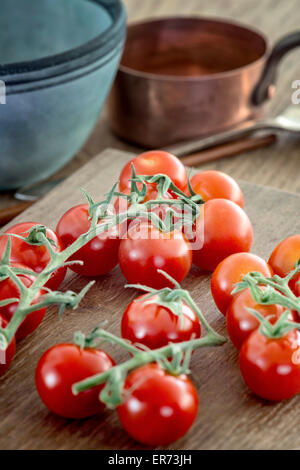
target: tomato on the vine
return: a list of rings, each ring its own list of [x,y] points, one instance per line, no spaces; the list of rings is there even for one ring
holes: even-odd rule
[[[300,392],[300,336],[298,331],[292,330],[284,336],[279,338],[268,338],[256,330],[244,342],[240,351],[239,361],[241,373],[247,386],[258,396],[267,400],[274,401],[278,401],[290,398]]]
[[[12,360],[15,353],[16,347],[16,341],[14,336],[13,338],[5,351],[0,349],[0,377],[5,373],[9,366]],[[0,313],[0,327],[2,328],[6,328],[8,324],[8,322],[6,318]]]
[[[248,311],[249,308],[254,309],[264,317],[272,324],[276,322],[285,310],[285,308],[277,304],[271,305],[265,305],[257,304],[253,298],[249,289],[245,289],[245,290],[234,295],[227,309],[226,316],[226,325],[229,336],[232,342],[237,349],[240,349],[243,343],[253,331],[259,328],[260,324],[259,320],[254,315]],[[297,320],[296,315],[291,319],[295,321]]]
[[[171,282],[166,279],[163,275],[157,272],[158,269],[165,271],[176,280],[180,282],[185,278],[191,268],[192,260],[192,254],[191,247],[189,242],[181,231],[176,230],[169,232],[162,232],[157,228],[145,222],[131,224],[127,233],[127,237],[121,241],[119,251],[119,261],[122,272],[129,283],[137,283],[156,288],[168,287],[172,286]]]
[[[119,214],[128,211],[130,207],[130,203],[126,199],[119,195],[115,200],[114,207],[115,214]],[[147,212],[153,212],[159,216],[163,220],[165,220],[167,208],[167,205],[157,203],[153,202],[149,208]],[[151,201],[156,201],[158,197],[158,193],[156,185],[148,184],[147,187],[147,191],[146,195],[144,199],[141,203],[145,203]],[[163,195],[163,199],[168,200],[178,200],[177,195],[169,191]],[[149,220],[147,218],[138,216],[137,218],[132,220],[128,220],[126,225],[127,229],[130,224],[136,222],[136,220],[141,221],[147,222]],[[173,206],[173,207],[177,213],[178,211],[181,216],[181,207],[177,206]],[[126,231],[124,229],[124,224],[122,224],[121,239]],[[126,195],[130,194],[130,190],[128,188],[122,192]],[[175,217],[173,217],[173,223],[177,222],[176,221]]]
[[[41,309],[34,311],[27,315],[19,327],[15,336],[18,341],[23,339],[34,331],[41,323],[46,313],[46,308],[41,308]],[[20,298],[20,292],[14,281],[10,278],[6,278],[5,280],[0,281],[0,301],[12,298]],[[19,303],[15,302],[4,306],[0,307],[0,314],[5,316],[5,317],[9,322],[11,320]],[[18,275],[18,276],[27,289],[31,286],[34,280],[34,276],[24,275]],[[43,291],[39,290],[36,295],[32,305],[38,302],[43,295]],[[18,264],[13,264],[13,266],[23,269],[29,269],[25,266]]]
[[[269,259],[269,263],[273,269],[275,274],[284,277],[289,274],[289,272],[293,270],[297,262],[300,258],[300,233],[289,237],[280,242],[273,251]],[[300,272],[290,281],[290,286],[294,293],[298,296],[300,296]]]
[[[164,346],[171,342],[189,341],[192,337],[197,338],[201,336],[201,328],[199,320],[195,312],[187,304],[182,303],[182,316],[176,315],[166,307],[156,303],[157,296],[154,296],[150,299],[146,299],[144,294],[129,304],[122,317],[121,326],[121,331],[122,337],[134,343],[140,343],[151,349],[156,349]]]
[[[42,272],[48,264],[50,260],[50,255],[47,247],[45,246],[31,245],[20,239],[12,236],[11,239],[11,256],[10,258],[11,262],[23,264],[37,273]],[[66,268],[63,267],[56,270],[46,284],[47,287],[53,290],[57,289],[64,279],[66,272]],[[17,224],[7,229],[5,233],[17,234],[27,238],[28,234],[27,232],[38,223],[31,222]],[[48,228],[47,228],[46,233],[47,237],[55,243],[54,249],[59,252],[63,249],[60,239],[55,232]],[[8,237],[3,234],[0,238],[0,256],[3,255],[7,242]]]
[[[187,188],[187,173],[185,167],[177,157],[165,151],[154,150],[152,151],[145,152],[134,158],[127,163],[121,171],[119,183],[119,189],[123,192],[126,188],[130,188],[131,170],[131,163],[133,163],[137,175],[147,175],[164,174],[168,176],[177,187],[183,191]]]
[[[85,245],[69,258],[69,261],[75,260],[82,261],[84,265],[75,264],[70,266],[70,269],[79,274],[90,277],[96,277],[107,273],[113,269],[118,263],[118,252],[120,240],[119,226],[115,226],[98,235]],[[89,208],[88,204],[80,204],[69,209],[61,218],[56,229],[63,245],[66,248],[77,240],[80,236],[89,231],[91,224],[89,217]],[[104,219],[99,223],[106,223]]]
[[[265,277],[271,277],[273,274],[271,267],[263,259],[256,255],[248,253],[236,253],[223,260],[217,267],[212,276],[211,283],[211,292],[217,307],[224,316],[232,297],[232,291],[237,283],[241,281],[244,276],[250,272],[255,271],[262,273]]]
[[[202,270],[213,271],[220,262],[230,255],[240,252],[248,252],[251,248],[253,237],[253,230],[252,225],[247,215],[242,208],[233,202],[225,199],[211,199],[204,204],[204,209],[201,213],[204,223],[204,230],[199,222],[200,233],[196,233],[197,239],[203,239],[203,246],[193,251],[193,263]]]
[[[192,176],[190,180],[191,186],[195,193],[200,194],[205,201],[218,198],[231,200],[237,204],[242,208],[244,207],[244,197],[241,189],[237,182],[230,176],[220,171],[212,170],[208,170],[206,171],[202,171]]]
[[[198,398],[196,390],[191,381],[184,375],[177,376],[171,375],[162,369],[156,364],[149,364],[141,367],[130,373],[125,382],[125,399],[123,404],[119,406],[117,410],[120,421],[126,432],[138,442],[151,446],[165,446],[177,440],[188,432],[194,421],[197,414],[198,406]]]
[[[57,344],[46,351],[40,359],[37,365],[35,377],[37,390],[41,399],[48,409],[58,415],[67,418],[79,419],[89,417],[104,410],[104,404],[99,401],[99,394],[103,386],[97,386],[90,389],[75,396],[72,392],[72,385],[77,382],[85,379],[90,376],[104,372],[114,366],[114,362],[110,356],[105,352],[99,349],[87,348],[82,349],[78,346],[74,344]]]

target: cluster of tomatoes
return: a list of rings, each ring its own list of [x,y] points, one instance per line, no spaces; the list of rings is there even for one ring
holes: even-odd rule
[[[10,262],[11,266],[29,271],[32,271],[32,275],[26,274],[18,276],[25,286],[28,288],[32,285],[35,279],[34,273],[38,274],[46,268],[50,260],[50,255],[46,246],[34,246],[27,243],[23,240],[13,236],[11,239],[11,249]],[[7,348],[5,355],[5,360],[0,365],[0,377],[5,372],[12,360],[15,353],[16,345],[16,341],[22,340],[36,329],[42,321],[46,313],[46,307],[28,314],[18,329],[15,336]],[[4,301],[8,299],[20,299],[20,292],[18,287],[11,278],[7,277],[2,280],[0,279],[0,301]],[[0,307],[0,323],[1,327],[5,328],[11,320],[17,307],[18,303],[17,301],[4,306]],[[64,279],[66,272],[66,268],[62,267],[53,273],[45,287],[55,291],[58,288]],[[17,224],[10,228],[7,232],[19,236],[26,237],[29,230],[37,224],[29,222]],[[47,237],[53,241],[55,250],[62,251],[63,247],[57,235],[54,231],[47,229]],[[4,254],[8,239],[4,234],[0,238],[0,257]],[[38,303],[45,291],[41,289],[37,292],[33,303]]]
[[[185,278],[193,263],[201,269],[211,271],[228,255],[241,251],[249,251],[252,243],[253,231],[251,223],[243,209],[243,194],[238,184],[229,176],[221,172],[213,171],[206,171],[197,174],[191,178],[190,183],[194,192],[202,196],[206,203],[202,213],[204,228],[199,224],[203,231],[200,235],[203,240],[200,250],[192,250],[190,242],[184,233],[176,229],[171,232],[163,233],[146,221],[137,224],[131,223],[122,239],[117,234],[123,231],[118,227],[114,227],[108,231],[99,235],[75,254],[72,258],[85,262],[82,266],[76,265],[72,268],[75,272],[87,276],[97,276],[107,273],[119,263],[121,270],[129,283],[140,283],[157,288],[167,283],[166,279],[156,271],[161,268],[179,282]],[[137,175],[147,175],[164,174],[170,177],[173,183],[182,191],[189,195],[187,172],[180,160],[173,155],[162,151],[151,151],[142,154],[127,163],[120,174],[119,181],[119,191],[125,195],[129,195],[131,183],[131,164],[133,163]],[[65,247],[71,244],[90,227],[88,203],[73,207],[64,214],[57,226],[57,233]],[[157,196],[156,184],[149,184],[144,201],[155,200]],[[127,201],[118,197],[114,208],[119,212],[127,209]],[[164,198],[176,197],[169,192]]]
[[[230,256],[221,262],[213,273],[211,283],[211,292],[217,307],[226,318],[226,324],[229,337],[236,348],[240,351],[239,356],[240,370],[245,382],[256,395],[268,400],[277,401],[289,398],[300,392],[300,335],[298,329],[293,329],[278,337],[268,337],[260,331],[260,321],[248,309],[255,310],[273,326],[287,309],[278,304],[265,305],[255,302],[249,288],[232,295],[233,288],[246,274],[255,271],[270,279],[275,274],[283,278],[291,272],[300,258],[300,235],[293,235],[282,241],[273,251],[267,262],[258,256],[248,253],[238,253]],[[300,297],[300,274],[296,274],[289,282],[289,286],[294,295],[298,298]],[[299,312],[291,310],[289,319],[295,323],[299,322]],[[267,287],[262,286],[263,290]]]
[[[300,236],[292,237],[281,243],[273,252],[268,263],[257,256],[249,254],[253,237],[252,224],[243,209],[243,194],[238,184],[229,176],[217,171],[203,171],[193,176],[189,182],[185,168],[176,157],[164,151],[153,151],[142,154],[126,164],[120,175],[119,190],[125,196],[131,192],[132,162],[137,175],[166,174],[185,195],[199,194],[205,202],[201,214],[203,218],[201,247],[193,250],[191,242],[182,230],[175,229],[169,234],[144,221],[128,224],[122,228],[115,226],[95,237],[69,259],[83,262],[69,266],[74,272],[91,278],[108,273],[118,264],[128,282],[161,289],[171,284],[158,270],[163,270],[179,283],[185,278],[193,264],[205,271],[214,271],[212,278],[212,294],[218,308],[226,316],[228,333],[234,345],[240,350],[240,368],[245,381],[254,392],[265,398],[278,400],[291,396],[300,390],[300,361],[294,361],[299,347],[297,330],[293,330],[278,340],[265,338],[259,331],[259,321],[248,312],[247,307],[254,308],[273,322],[282,314],[283,308],[278,305],[266,306],[256,305],[248,290],[232,296],[233,287],[247,272],[258,271],[268,278],[274,273],[284,277],[293,268],[300,255]],[[198,399],[194,384],[184,375],[174,376],[155,363],[139,367],[126,377],[124,401],[117,409],[120,421],[128,433],[140,442],[150,445],[167,445],[186,433],[197,415]],[[106,352],[90,344],[84,347],[76,344],[57,344],[43,354],[36,368],[36,386],[41,399],[52,412],[67,418],[83,418],[100,412],[104,406],[98,398],[103,386],[97,386],[75,396],[72,392],[72,385],[88,377],[107,371],[115,365],[114,361]],[[153,297],[150,304],[143,295],[125,309],[121,323],[121,332],[123,339],[150,349],[158,349],[170,343],[177,343],[200,337],[201,329],[199,318],[193,308],[183,302],[182,309],[183,315],[179,317]],[[47,237],[52,240],[56,251],[64,250],[90,229],[89,204],[80,204],[68,210],[59,221],[55,232],[47,228]],[[11,265],[32,270],[33,274],[42,272],[50,261],[50,254],[46,246],[31,245],[16,237],[11,237]],[[16,339],[22,339],[37,328],[46,313],[46,308],[28,314],[18,329]],[[20,295],[18,288],[11,278],[0,279],[0,301],[11,298],[18,299]],[[18,302],[0,307],[0,324],[5,327],[11,319]],[[66,267],[54,272],[45,287],[56,290],[64,279]],[[36,223],[24,223],[10,228],[7,233],[24,236]],[[15,343],[14,338],[6,352],[6,364],[0,365],[0,374],[4,373],[14,355]],[[156,184],[148,184],[145,201],[155,200],[158,193]],[[22,274],[20,278],[26,287],[30,287],[36,277]],[[118,197],[114,208],[121,213],[127,200]],[[0,236],[0,255],[4,253],[9,236]],[[299,297],[300,288],[296,278],[290,286]],[[135,235],[138,227],[139,233],[151,231],[151,237]],[[36,294],[35,303],[45,294],[42,290]],[[170,191],[163,197],[171,199],[177,197]]]

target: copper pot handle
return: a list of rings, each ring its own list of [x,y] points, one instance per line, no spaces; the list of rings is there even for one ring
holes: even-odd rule
[[[271,87],[275,85],[277,73],[277,68],[280,61],[286,53],[299,46],[300,46],[300,31],[296,31],[285,36],[276,43],[273,48],[266,62],[260,79],[253,92],[252,99],[253,104],[259,106],[266,100],[270,97]]]

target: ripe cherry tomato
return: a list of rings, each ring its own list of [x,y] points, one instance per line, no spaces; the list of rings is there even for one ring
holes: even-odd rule
[[[262,398],[273,401],[278,401],[290,398],[300,392],[300,337],[298,331],[293,330],[283,337],[274,339],[269,339],[256,330],[248,338],[244,343],[240,351],[239,362],[242,375],[247,386],[257,395]]]
[[[185,278],[191,268],[192,260],[192,254],[190,244],[181,231],[175,230],[171,232],[163,232],[147,223],[142,222],[140,223],[131,224],[127,233],[127,238],[121,241],[119,251],[119,261],[121,269],[128,282],[133,283],[139,283],[155,288],[172,287],[172,284],[161,274],[156,271],[161,268],[179,282]]]
[[[163,370],[156,364],[151,364],[139,368],[132,372],[127,378],[125,384],[125,402],[117,408],[118,415],[122,425],[128,434],[140,443],[152,446],[165,446],[175,441],[187,433],[194,421],[198,410],[198,399],[196,389],[190,380],[184,374],[177,377],[169,374]]]
[[[11,237],[11,262],[15,263],[19,263],[24,265],[36,272],[39,273],[44,270],[50,260],[50,256],[47,248],[44,246],[31,245],[15,237]],[[64,279],[66,272],[66,268],[64,267],[54,272],[45,286],[53,290],[58,288]],[[11,233],[20,235],[24,237],[28,237],[27,231],[38,224],[33,222],[29,222],[25,223],[19,223],[8,229],[7,229],[5,233]],[[47,237],[51,239],[55,242],[56,248],[55,249],[60,252],[63,248],[60,240],[54,231],[47,229]],[[4,235],[0,237],[0,256],[2,256],[7,243],[7,236]]]
[[[245,289],[245,290],[233,296],[233,297],[227,309],[226,318],[227,331],[232,342],[237,349],[240,349],[243,343],[249,336],[252,332],[259,328],[260,324],[259,320],[246,309],[250,308],[256,310],[271,323],[275,323],[285,310],[285,308],[279,305],[263,305],[257,304],[253,298],[249,289]],[[297,320],[296,314],[294,319],[292,318],[293,322]]]
[[[5,373],[9,366],[12,360],[15,353],[16,347],[16,343],[15,338],[14,336],[11,342],[7,348],[6,351],[0,350],[0,377]],[[8,324],[8,323],[5,317],[0,313],[0,327],[2,328],[6,328]]]
[[[211,291],[216,305],[221,313],[225,314],[232,297],[231,293],[236,283],[240,282],[245,275],[252,271],[256,271],[261,273],[267,277],[271,277],[273,273],[271,268],[263,259],[256,255],[248,253],[237,253],[228,257],[219,264],[213,274],[211,282]]]
[[[193,175],[190,181],[193,190],[198,194],[206,201],[217,198],[227,199],[232,201],[239,205],[242,209],[244,206],[244,197],[241,189],[237,182],[231,177],[225,173],[220,171],[210,170],[205,171]]]
[[[16,333],[16,340],[20,341],[33,332],[39,326],[43,319],[46,313],[46,307],[28,314],[19,327]],[[12,279],[8,278],[0,282],[0,301],[5,300],[11,298],[20,298],[20,293],[18,288]],[[4,316],[10,322],[19,303],[16,302],[0,308],[0,314]],[[27,288],[31,286],[35,277],[20,275],[17,277],[19,277],[23,283]],[[37,303],[43,294],[41,289],[36,295],[33,304]],[[26,267],[19,264],[13,266],[23,269],[26,269]]]
[[[269,264],[273,267],[274,273],[284,278],[294,268],[296,263],[300,258],[300,234],[291,236],[282,241],[274,250],[271,255],[269,259]],[[300,274],[297,274],[290,282],[290,286],[291,288],[297,296],[300,296]]]
[[[151,349],[161,348],[171,342],[176,342],[187,341],[193,337],[197,338],[200,337],[201,331],[200,323],[196,314],[188,305],[183,303],[183,311],[182,320],[170,310],[168,308],[161,306],[156,303],[148,303],[149,299],[143,300],[145,294],[129,304],[122,317],[121,328],[122,337],[129,340],[133,343],[140,343]],[[155,302],[157,295],[150,299]]]
[[[248,252],[251,248],[253,237],[253,230],[252,225],[246,213],[238,205],[231,201],[224,199],[212,199],[205,203],[201,215],[204,219],[204,235],[200,233],[198,236],[203,238],[203,247],[193,252],[193,258],[194,264],[202,270],[213,271],[220,262],[228,256],[234,253],[243,252]]]
[[[112,270],[118,263],[118,251],[120,242],[119,237],[119,232],[118,225],[97,236],[70,257],[70,260],[79,260],[85,263],[82,265],[76,264],[69,266],[73,271],[81,275],[95,277],[105,274]],[[79,238],[79,236],[85,233],[89,230],[91,223],[89,219],[88,204],[82,204],[73,207],[64,214],[58,223],[57,228],[57,232],[60,237],[62,244],[66,248]]]
[[[78,346],[73,344],[57,344],[46,351],[40,359],[37,365],[35,378],[37,390],[41,399],[49,410],[58,415],[67,418],[79,419],[89,417],[104,410],[104,404],[99,401],[99,394],[103,386],[94,387],[77,395],[73,395],[71,387],[75,383],[93,375],[104,372],[114,366],[114,362],[110,356],[102,350],[89,348],[82,349]]]
[[[130,188],[131,168],[131,163],[133,163],[137,175],[147,175],[164,174],[170,177],[174,184],[183,191],[187,188],[187,173],[185,167],[177,157],[165,151],[154,150],[143,153],[129,161],[122,170],[120,176],[119,189],[123,192],[126,188]]]

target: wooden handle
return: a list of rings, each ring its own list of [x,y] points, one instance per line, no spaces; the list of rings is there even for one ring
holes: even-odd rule
[[[29,202],[25,202],[19,203],[7,208],[0,210],[0,226],[2,226],[11,221],[12,219],[20,214],[34,203],[30,201]]]
[[[270,145],[275,142],[277,136],[273,135],[262,136],[250,137],[238,140],[225,144],[195,153],[182,157],[181,156],[181,160],[185,165],[190,166],[198,166],[205,163],[219,159],[236,155],[241,153],[259,148]]]
[[[242,153],[251,150],[273,144],[276,139],[276,135],[267,135],[269,136],[249,137],[215,147],[196,153],[182,157],[181,160],[186,166],[197,166],[208,162]],[[5,209],[0,210],[0,226],[2,226],[9,222],[15,217],[21,213],[33,204],[33,202],[22,202],[24,203],[19,203]]]

